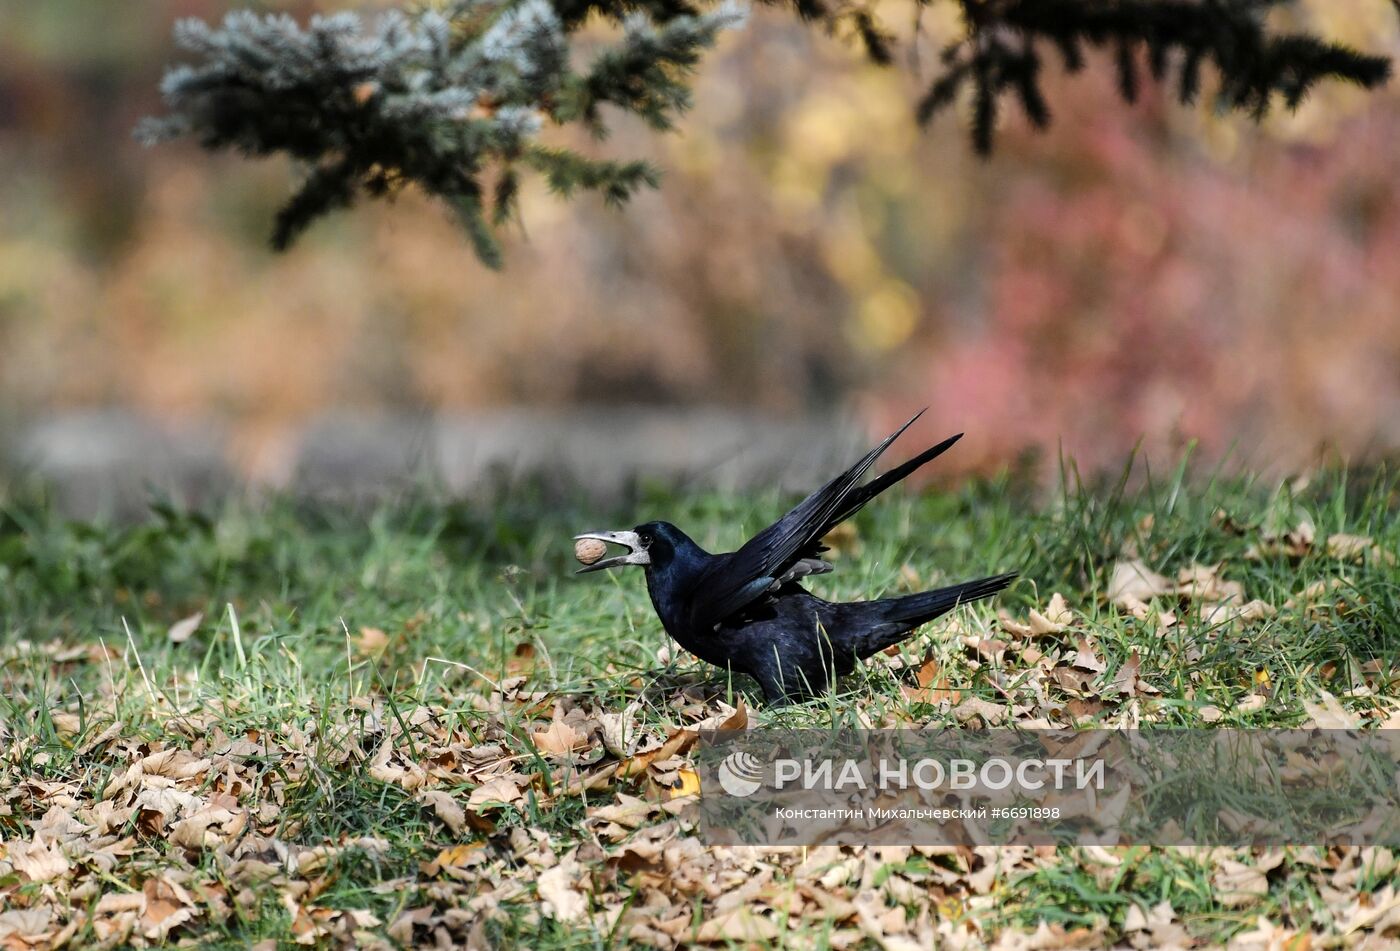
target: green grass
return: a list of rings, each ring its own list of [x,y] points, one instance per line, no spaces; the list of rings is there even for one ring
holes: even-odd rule
[[[656,655],[665,642],[637,573],[574,576],[570,539],[575,532],[667,517],[712,550],[730,550],[793,501],[773,495],[675,494],[647,488],[611,510],[553,502],[523,488],[486,505],[413,497],[367,509],[274,499],[201,514],[157,504],[146,522],[122,526],[65,523],[41,501],[11,500],[0,509],[0,695],[1,783],[53,781],[99,790],[119,774],[126,759],[83,749],[113,723],[126,751],[157,741],[184,747],[217,729],[229,737],[311,735],[322,739],[292,768],[281,753],[249,756],[246,767],[279,802],[266,827],[280,840],[301,845],[353,843],[327,867],[314,902],[322,909],[367,909],[386,924],[424,898],[423,864],[452,842],[483,841],[513,868],[509,836],[543,834],[559,849],[591,840],[585,812],[612,794],[547,801],[548,785],[498,817],[493,831],[451,836],[403,787],[370,776],[367,752],[386,734],[403,747],[426,741],[410,721],[422,705],[466,735],[500,737],[525,768],[551,772],[528,741],[532,715],[515,708],[485,712],[479,699],[517,672],[529,673],[528,688],[608,712],[636,703],[641,721],[664,734],[689,691],[745,700],[761,722],[828,727],[870,721],[953,722],[947,706],[911,702],[887,670],[867,667],[828,698],[767,712],[755,685],[680,657],[662,666]],[[1302,702],[1328,689],[1359,714],[1377,714],[1395,698],[1386,676],[1400,660],[1400,567],[1382,556],[1349,561],[1329,554],[1322,540],[1335,533],[1368,536],[1384,552],[1400,552],[1400,478],[1388,469],[1319,472],[1304,484],[1187,475],[1185,465],[1162,477],[1138,471],[1119,480],[1046,492],[1009,476],[932,494],[891,493],[856,518],[858,542],[814,588],[831,599],[851,599],[1018,569],[1024,576],[997,604],[963,609],[967,626],[991,631],[996,607],[1018,617],[1063,592],[1112,673],[1137,651],[1143,678],[1162,692],[1147,705],[1160,722],[1199,726],[1207,704],[1222,712],[1221,725],[1286,726],[1304,720]],[[1136,849],[1110,874],[1073,849],[950,913],[977,916],[986,927],[1121,927],[1130,906],[1169,900],[1192,932],[1216,941],[1249,927],[1262,914],[1304,928],[1327,928],[1330,911],[1305,867],[1287,863],[1269,874],[1269,893],[1247,909],[1221,905],[1212,889],[1209,857],[1170,850]],[[1261,622],[1211,627],[1179,604],[1180,623],[1162,634],[1107,604],[1104,596],[1115,560],[1133,550],[1157,572],[1221,563],[1223,575],[1280,610]],[[286,905],[271,897],[260,907],[229,906],[178,931],[214,946],[240,947],[267,938],[288,941],[293,919]],[[608,947],[627,939],[532,916],[530,902],[506,903],[484,932],[492,941],[529,939],[530,947]],[[931,650],[954,688],[993,700],[1004,699],[990,665],[972,669],[966,649],[925,632],[907,648],[910,658]],[[103,889],[136,890],[153,867],[183,867],[209,882],[230,882],[213,849],[193,854],[156,843],[154,865],[104,870]],[[13,786],[0,803],[0,840],[25,840],[42,811],[33,792]],[[1249,547],[1306,519],[1316,525],[1317,546],[1298,557],[1246,558]],[[1342,595],[1311,611],[1283,606],[1313,582],[1342,578]],[[784,944],[825,946],[831,924],[785,920]],[[42,887],[0,874],[0,899],[37,903]],[[205,620],[185,643],[169,642],[170,624],[201,610]],[[42,646],[106,645],[110,655],[62,657]],[[388,643],[368,654],[358,646],[362,628],[383,630]],[[344,756],[344,741],[358,742],[366,757]],[[1242,700],[1262,692],[1268,701],[1238,709]],[[361,838],[384,840],[372,849],[352,845]],[[445,787],[464,800],[470,785]],[[1364,892],[1385,879],[1361,877]]]

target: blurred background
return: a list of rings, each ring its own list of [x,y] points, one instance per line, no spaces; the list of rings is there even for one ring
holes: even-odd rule
[[[664,186],[619,213],[590,198],[560,203],[531,181],[503,274],[482,267],[443,210],[412,195],[324,220],[283,256],[266,249],[272,218],[296,173],[287,163],[205,155],[187,143],[143,149],[129,135],[137,119],[160,109],[156,90],[177,16],[216,18],[237,5],[216,0],[144,0],[139,5],[52,0],[0,5],[0,438],[12,466],[69,480],[77,509],[107,506],[126,466],[141,485],[177,468],[182,490],[195,495],[230,481],[283,486],[307,476],[356,483],[394,477],[403,460],[429,455],[454,489],[505,459],[549,461],[566,446],[576,466],[618,467],[650,448],[693,470],[719,447],[763,443],[788,461],[832,420],[830,452],[931,406],[924,434],[969,433],[947,468],[994,469],[1037,449],[1050,468],[1061,448],[1085,469],[1119,466],[1137,443],[1166,466],[1193,440],[1205,459],[1263,468],[1302,466],[1324,451],[1362,458],[1400,445],[1400,85],[1374,95],[1330,85],[1299,111],[1260,124],[1175,105],[1168,90],[1151,89],[1131,108],[1118,101],[1106,61],[1049,85],[1056,123],[1042,136],[1009,113],[990,161],[972,155],[962,116],[946,115],[921,133],[911,115],[933,61],[871,67],[858,49],[767,8],[725,39],[699,72],[694,107],[677,134],[658,136],[623,122],[599,151],[652,158],[664,171]],[[1303,0],[1293,21],[1373,52],[1400,53],[1396,11],[1384,0]],[[320,0],[255,4],[296,14],[369,4]],[[935,3],[922,27],[936,41],[953,6]]]

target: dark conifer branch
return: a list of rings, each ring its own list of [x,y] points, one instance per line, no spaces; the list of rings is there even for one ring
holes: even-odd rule
[[[1265,116],[1277,97],[1289,108],[1296,108],[1311,89],[1324,80],[1343,80],[1371,89],[1389,79],[1390,61],[1306,34],[1273,35],[1265,28],[1264,15],[1289,0],[959,0],[967,25],[967,35],[944,50],[945,72],[932,83],[918,114],[923,123],[955,100],[963,87],[971,85],[974,102],[972,138],[979,152],[990,151],[998,100],[1013,94],[1037,128],[1048,124],[1049,108],[1039,91],[1042,63],[1035,50],[1043,45],[1057,50],[1067,72],[1083,68],[1085,46],[1113,51],[1121,97],[1131,104],[1140,91],[1139,54],[1145,50],[1151,75],[1157,80],[1168,80],[1173,59],[1180,62],[1175,83],[1181,103],[1191,103],[1200,92],[1202,67],[1209,62],[1219,78],[1218,103],[1224,109],[1242,111],[1256,119]]]
[[[169,115],[142,122],[137,135],[150,143],[190,134],[209,150],[234,149],[253,156],[287,153],[308,169],[299,188],[278,214],[272,244],[285,249],[311,222],[336,209],[348,207],[361,195],[382,196],[410,183],[445,202],[459,218],[481,260],[495,267],[501,261],[495,231],[510,218],[518,188],[517,166],[540,169],[559,193],[594,189],[615,203],[657,179],[646,164],[599,161],[539,146],[536,135],[544,123],[582,122],[601,135],[603,103],[638,114],[655,128],[666,129],[690,102],[686,74],[721,30],[743,18],[737,8],[716,5],[703,13],[667,0],[644,3],[578,3],[561,12],[546,0],[470,0],[413,16],[390,11],[369,27],[353,14],[314,17],[304,29],[288,16],[231,13],[217,29],[195,19],[179,23],[176,42],[200,62],[170,69],[161,85]],[[621,41],[580,73],[571,66],[569,32],[593,11],[625,27]],[[483,178],[492,171],[500,175],[488,206]]]
[[[217,29],[194,19],[177,24],[175,39],[197,62],[169,69],[161,85],[169,113],[142,123],[137,134],[149,143],[189,135],[209,150],[233,149],[255,156],[287,154],[306,167],[301,186],[277,215],[272,243],[283,249],[315,220],[364,196],[385,196],[410,183],[445,202],[457,214],[481,260],[499,266],[496,230],[512,217],[522,170],[536,170],[562,196],[589,189],[618,204],[659,177],[646,163],[597,160],[539,144],[537,134],[545,124],[579,123],[601,137],[606,131],[604,105],[637,115],[658,131],[669,129],[690,103],[689,74],[721,30],[743,19],[735,6],[685,0],[457,0],[416,15],[389,11],[371,26],[349,13],[312,18],[305,28],[286,16],[232,12]],[[972,141],[979,152],[990,152],[1003,98],[1011,96],[1038,129],[1048,126],[1052,113],[1041,87],[1047,52],[1069,73],[1084,68],[1086,47],[1112,51],[1122,98],[1133,102],[1144,80],[1141,62],[1155,81],[1173,81],[1183,104],[1199,96],[1206,65],[1217,78],[1220,106],[1261,118],[1278,99],[1292,109],[1322,80],[1338,79],[1373,88],[1388,79],[1390,62],[1308,34],[1275,35],[1265,28],[1264,15],[1289,0],[914,0],[915,4],[958,2],[966,33],[942,49],[940,70],[915,110],[922,124],[966,93],[972,98]],[[857,39],[876,63],[893,62],[895,39],[876,17],[871,0],[765,0],[788,6],[802,18]],[[622,38],[578,70],[572,62],[572,35],[593,17],[622,26]]]

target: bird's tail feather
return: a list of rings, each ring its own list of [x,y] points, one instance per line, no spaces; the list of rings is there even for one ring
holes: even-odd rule
[[[862,608],[879,612],[872,618],[876,623],[868,627],[855,646],[855,652],[860,658],[865,658],[905,639],[913,629],[950,611],[959,605],[987,598],[1006,588],[1019,574],[1013,572],[910,595],[857,605]]]

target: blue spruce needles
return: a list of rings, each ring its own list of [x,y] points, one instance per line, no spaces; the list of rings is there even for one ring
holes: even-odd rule
[[[741,23],[743,12],[727,5],[702,13],[660,14],[614,11],[613,19],[625,25],[624,36],[579,73],[571,65],[569,35],[583,20],[565,21],[548,0],[464,0],[414,15],[391,10],[369,24],[351,12],[313,17],[304,28],[289,16],[231,12],[217,28],[196,19],[177,23],[174,40],[198,62],[169,69],[160,85],[168,114],[143,121],[136,134],[148,144],[191,135],[207,150],[234,149],[255,157],[286,153],[306,167],[305,177],[277,217],[271,242],[284,249],[319,217],[352,204],[360,195],[383,196],[411,184],[444,201],[459,217],[479,257],[493,268],[501,265],[496,229],[513,214],[521,168],[538,170],[562,194],[581,189],[600,191],[610,202],[622,202],[658,176],[645,162],[601,161],[541,145],[535,137],[545,124],[583,123],[598,135],[605,131],[599,109],[606,102],[639,115],[655,128],[667,128],[690,101],[684,78],[721,29]]]

